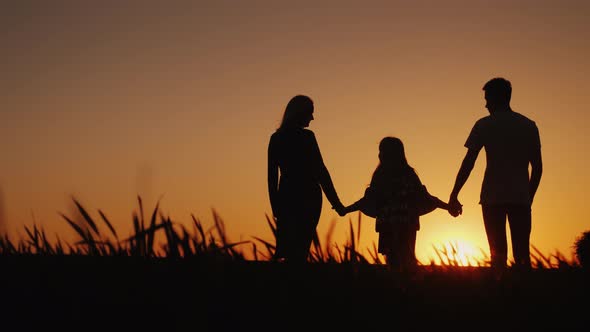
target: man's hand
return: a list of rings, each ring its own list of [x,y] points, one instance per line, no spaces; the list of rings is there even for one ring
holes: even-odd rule
[[[451,197],[449,200],[449,207],[448,211],[451,216],[456,217],[462,214],[462,204],[458,201],[457,197]]]

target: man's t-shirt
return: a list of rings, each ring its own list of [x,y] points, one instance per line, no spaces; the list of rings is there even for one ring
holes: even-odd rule
[[[487,162],[480,197],[480,204],[485,205],[512,204],[521,204],[530,205],[529,180],[529,164],[534,155],[540,153],[540,139],[538,129],[535,122],[523,115],[513,111],[506,112],[496,112],[480,119],[476,122],[464,146],[479,151],[482,147],[485,148]]]

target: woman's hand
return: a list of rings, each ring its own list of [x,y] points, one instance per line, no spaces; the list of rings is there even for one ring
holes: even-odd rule
[[[333,207],[334,210],[342,217],[346,215],[348,211],[347,212],[346,208],[341,204],[338,205]]]

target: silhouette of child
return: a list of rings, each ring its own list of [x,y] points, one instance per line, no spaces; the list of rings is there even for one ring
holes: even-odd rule
[[[417,264],[415,253],[416,235],[420,227],[419,217],[438,208],[449,210],[449,205],[438,198],[430,195],[413,168],[407,162],[402,141],[395,137],[384,137],[379,144],[379,163],[372,176],[371,182],[363,197],[345,208],[345,213],[361,210],[365,214],[376,219],[375,231],[379,233],[378,244],[378,252],[385,256],[387,264],[394,269],[401,272],[413,272]]]

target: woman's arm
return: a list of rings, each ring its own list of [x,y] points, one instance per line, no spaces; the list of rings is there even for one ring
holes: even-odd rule
[[[310,130],[312,141],[312,157],[315,162],[315,167],[317,168],[318,180],[321,187],[324,193],[331,204],[332,208],[336,210],[340,215],[344,215],[344,207],[339,198],[336,191],[330,174],[327,168],[324,163],[317,141],[314,134]]]
[[[319,180],[320,184],[324,192],[332,207],[340,213],[344,207],[339,198],[336,191],[334,186],[330,175],[325,165],[322,164],[320,169]]]

